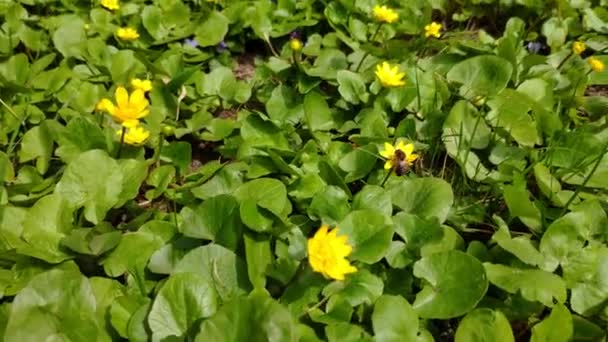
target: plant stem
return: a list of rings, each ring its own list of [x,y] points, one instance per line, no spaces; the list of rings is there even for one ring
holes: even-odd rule
[[[393,168],[391,168],[388,172],[387,174],[383,180],[380,186],[383,187],[389,178],[393,171]]]
[[[369,55],[369,52],[365,52],[363,56],[359,62],[356,68],[355,67],[355,72],[358,72],[364,61]],[[370,39],[370,42],[374,40],[376,36],[379,32],[381,27],[382,27],[382,23],[380,23],[377,28],[373,34]]]
[[[121,134],[120,143],[117,154],[117,159],[120,159],[123,146],[124,142],[124,139],[126,134],[126,130],[127,128],[123,126],[122,129]]]
[[[566,212],[571,204],[576,198],[589,181],[594,174],[598,168],[601,162],[608,151],[608,142],[606,142],[603,147],[601,152],[591,170],[589,174],[585,178],[581,184],[574,192],[566,203],[562,211],[561,216],[565,215]]]
[[[151,164],[156,164],[157,167],[158,165],[162,150],[164,139],[164,134],[161,132],[159,135],[159,141],[157,150],[156,150]]]
[[[573,52],[570,52],[560,63],[557,67],[558,70],[564,65],[566,61],[570,59],[573,55]]]
[[[326,296],[328,297],[325,297],[313,306],[307,309],[300,317],[302,317],[308,314],[315,309],[319,308],[321,306],[327,302],[329,300],[330,296]]]

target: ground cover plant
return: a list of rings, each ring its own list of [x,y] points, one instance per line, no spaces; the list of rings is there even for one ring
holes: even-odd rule
[[[0,0],[0,334],[4,341],[530,341],[604,341],[608,324],[608,119],[608,54],[608,1],[604,0],[275,0]]]

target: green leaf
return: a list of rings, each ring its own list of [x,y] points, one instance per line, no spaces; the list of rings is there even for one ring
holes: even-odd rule
[[[402,212],[400,212],[393,217],[395,231],[406,243],[407,250],[414,255],[421,255],[422,248],[433,243],[439,242],[444,235],[444,230],[439,222],[435,218],[423,219],[415,215]]]
[[[150,200],[160,197],[167,189],[169,185],[174,180],[176,172],[175,167],[171,165],[163,165],[154,169],[149,175],[146,182],[149,185],[155,187],[145,192],[145,197]]]
[[[502,312],[485,308],[481,308],[471,312],[464,317],[458,326],[455,336],[455,342],[515,342],[515,340],[511,326],[508,320]]]
[[[127,272],[134,274],[143,274],[143,271],[149,260],[152,254],[171,238],[175,229],[173,225],[169,223],[160,221],[149,221],[136,232],[131,232],[123,234],[119,245],[111,252],[107,256],[102,262],[105,272],[112,277],[117,277]],[[163,231],[164,236],[158,232],[159,230]]]
[[[266,237],[260,235],[256,236],[252,234],[245,234],[244,237],[246,258],[247,262],[247,267],[249,279],[255,290],[256,289],[264,289],[266,285],[266,270],[271,266],[273,259],[271,248],[271,241]]]
[[[66,200],[57,194],[52,194],[41,198],[28,210],[27,215],[23,221],[23,230],[21,234],[22,238],[27,242],[27,247],[17,248],[20,253],[38,258],[50,263],[58,263],[71,257],[61,246],[61,240],[72,230],[72,216],[73,212]]]
[[[59,147],[57,148],[56,153],[61,159],[67,163],[69,163],[77,157],[81,153],[86,151],[98,149],[101,150],[107,150],[106,139],[103,132],[98,125],[91,122],[91,120],[84,117],[75,117],[74,119],[70,120],[66,127],[62,130],[57,138]]]
[[[192,157],[192,145],[188,142],[180,141],[178,142],[172,142],[167,145],[163,146],[161,153],[160,159],[163,161],[169,162],[174,164],[182,174],[186,172],[190,166]]]
[[[472,98],[477,95],[484,96],[496,95],[504,89],[511,78],[513,68],[510,62],[500,57],[489,55],[484,56],[478,56],[467,59],[457,64],[451,68],[447,75],[448,82],[456,82],[461,84],[460,93],[467,98]]]
[[[393,204],[407,213],[411,213],[423,218],[436,217],[441,223],[446,219],[453,202],[453,193],[450,185],[442,179],[436,178],[424,178],[404,179],[390,189]]]
[[[120,159],[118,162],[122,175],[122,189],[117,202],[115,208],[123,206],[128,201],[136,198],[140,191],[140,187],[147,176],[148,168],[148,164],[145,160],[125,159]]]
[[[203,22],[199,24],[195,33],[196,40],[198,41],[199,45],[203,47],[217,45],[223,40],[228,31],[229,25],[229,21],[220,11],[211,11],[208,17]]]
[[[373,329],[375,333],[374,340],[378,342],[417,341],[418,325],[418,316],[408,301],[400,296],[383,295],[375,302],[372,318]]]
[[[287,191],[285,185],[280,181],[276,179],[266,178],[260,178],[246,183],[240,186],[235,190],[234,195],[241,204],[240,208],[241,218],[248,227],[254,230],[262,232],[270,230],[272,221],[268,221],[269,215],[263,212],[266,210],[281,218],[285,217],[291,212],[292,208],[290,203],[287,198]]]
[[[128,328],[129,322],[136,312],[141,306],[149,304],[149,299],[145,297],[132,294],[116,298],[109,309],[110,321],[113,327],[121,337],[128,338]]]
[[[104,151],[98,150],[92,150],[83,153],[69,163],[61,179],[57,184],[55,192],[60,194],[66,201],[75,208],[84,207],[84,215],[86,219],[95,224],[101,221],[105,216],[108,210],[119,202],[122,189],[123,175],[117,162]]]
[[[339,234],[347,235],[350,243],[353,247],[353,251],[350,257],[355,260],[370,264],[377,262],[385,256],[390,246],[393,234],[392,223],[387,217],[374,210],[369,209],[355,210],[349,214],[338,224],[339,230]]]
[[[541,213],[534,203],[529,199],[529,195],[524,183],[520,182],[512,185],[505,185],[503,191],[504,197],[507,205],[512,216],[517,217],[527,226],[536,232],[542,231]]]
[[[349,183],[364,177],[372,171],[375,167],[377,158],[375,154],[377,150],[375,145],[371,144],[369,145],[357,148],[349,152],[341,158],[338,164],[340,168],[348,173],[345,178],[345,182]]]
[[[235,251],[240,237],[241,227],[241,223],[239,214],[238,203],[234,197],[227,195],[219,195],[208,199],[198,206],[188,207],[184,207],[180,213],[183,219],[179,229],[185,236],[213,241]]]
[[[552,17],[544,22],[541,29],[542,34],[547,38],[547,43],[551,48],[553,50],[557,49],[564,44],[568,34],[568,26],[565,21],[558,17]]]
[[[222,301],[226,301],[234,297],[249,291],[251,287],[247,278],[247,269],[245,263],[233,252],[221,246],[213,244],[209,244],[195,249],[186,254],[173,270],[173,274],[187,272],[197,273],[210,280],[212,285],[216,290]]]
[[[96,320],[96,301],[88,280],[80,274],[77,266],[73,263],[69,262],[33,278],[26,287],[17,294],[11,306],[11,313],[3,340],[10,341],[37,341],[52,340],[83,341],[87,340],[98,341],[104,340],[104,323]]]
[[[313,131],[326,131],[332,129],[337,128],[337,124],[334,120],[334,116],[326,101],[319,93],[313,91],[305,95],[303,105],[305,118],[309,129]]]
[[[46,173],[49,166],[50,158],[53,151],[53,140],[45,122],[44,122],[39,125],[32,128],[25,133],[22,139],[21,148],[19,152],[19,162],[22,163],[36,159],[36,167],[39,173],[42,174]]]
[[[573,327],[572,316],[566,307],[558,303],[553,309],[548,318],[537,324],[532,329],[532,335],[530,341],[533,342],[564,342],[571,341],[573,334]]]
[[[344,53],[337,49],[323,49],[317,58],[316,58],[313,66],[306,71],[308,75],[328,80],[332,80],[336,79],[338,71],[346,69],[348,65],[347,59]]]
[[[200,330],[195,339],[196,342],[213,341],[235,342],[246,341],[267,341],[271,342],[292,341],[296,340],[295,322],[288,310],[267,295],[259,292],[254,292],[247,297],[238,297],[223,305],[214,316],[204,321],[200,326]]]
[[[81,18],[75,15],[67,15],[62,17],[61,16],[60,27],[53,33],[52,40],[56,48],[65,58],[72,57],[82,58],[84,45],[87,39],[84,27],[84,23]]]
[[[337,74],[337,80],[339,85],[338,90],[341,96],[348,102],[354,104],[358,104],[361,102],[365,103],[368,101],[369,95],[366,90],[366,86],[364,82],[362,77],[358,74],[347,70],[340,70]]]
[[[308,213],[311,217],[320,219],[323,222],[331,225],[335,225],[345,217],[350,211],[350,206],[348,202],[348,195],[340,188],[336,186],[327,186],[324,191],[319,192],[314,196],[308,209]]]
[[[323,293],[326,296],[333,295],[337,295],[346,300],[353,307],[366,303],[371,305],[373,303],[383,294],[384,284],[381,279],[367,270],[362,269],[349,276],[342,282],[334,282],[324,288]]]
[[[455,250],[433,254],[424,257],[414,264],[414,276],[424,279],[429,283],[416,295],[416,299],[413,305],[419,315],[423,318],[445,319],[459,316],[471,311],[484,296],[488,287],[488,280],[482,264],[475,258],[463,252]]]
[[[553,307],[554,299],[559,303],[563,303],[566,299],[566,287],[563,280],[557,275],[538,269],[523,269],[488,263],[484,263],[487,276],[491,283],[508,292],[514,294],[518,292],[526,299],[532,301],[538,301],[546,306]]]
[[[372,209],[387,216],[391,216],[393,209],[390,194],[382,187],[374,185],[365,185],[355,196],[353,200],[353,210],[364,209]]]
[[[523,146],[531,147],[540,142],[536,122],[530,114],[527,114],[532,110],[536,110],[535,103],[524,94],[512,89],[506,89],[487,103],[493,109],[487,114],[487,119],[494,128],[504,130],[516,141]]]
[[[301,100],[294,90],[290,87],[279,85],[272,92],[270,97],[266,103],[266,110],[270,118],[279,124],[287,124],[294,125],[299,123],[304,114]]]
[[[458,139],[459,143],[465,145],[458,149],[466,153],[469,148],[482,149],[488,146],[491,132],[484,119],[474,106],[466,101],[462,100],[455,103],[450,112],[443,125],[443,137],[452,137],[452,139]]]
[[[359,326],[347,323],[339,323],[325,326],[325,331],[327,338],[329,342],[371,342],[375,340],[364,330]]]
[[[522,261],[533,266],[541,265],[544,260],[542,255],[532,243],[529,237],[521,236],[514,238],[512,238],[508,227],[504,221],[499,217],[495,215],[494,219],[497,223],[499,228],[492,237],[492,240],[496,241],[499,246],[505,250],[519,258]]]
[[[198,320],[213,316],[218,308],[218,296],[209,279],[200,274],[194,273],[177,273],[169,277],[156,296],[152,305],[148,318],[148,322],[153,334],[154,340],[161,340],[170,336],[182,337],[193,328]]]

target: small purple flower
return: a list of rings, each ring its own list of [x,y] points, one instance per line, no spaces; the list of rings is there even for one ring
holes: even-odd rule
[[[532,53],[539,53],[542,48],[542,44],[539,42],[529,42],[527,46],[528,51]]]
[[[199,44],[197,40],[193,38],[194,39],[185,39],[185,44],[193,48],[199,47],[198,46]]]
[[[290,33],[290,37],[291,39],[295,39],[302,40],[302,34],[300,30],[295,30]]]
[[[227,49],[227,44],[223,41],[221,41],[217,46],[217,51],[220,52],[221,52]]]

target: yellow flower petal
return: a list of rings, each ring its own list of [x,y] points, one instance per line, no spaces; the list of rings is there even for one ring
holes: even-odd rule
[[[119,107],[125,107],[129,106],[129,96],[128,91],[123,87],[121,86],[117,88],[115,92],[115,96],[118,108]]]
[[[410,143],[411,144],[407,144],[402,147],[401,150],[408,156],[413,153],[414,149],[414,145]]]
[[[384,169],[387,170],[392,168],[393,166],[393,161],[390,159],[386,161],[384,165]]]
[[[440,23],[433,22],[432,23],[425,26],[425,37],[434,37],[439,38],[441,35],[440,30],[441,32],[442,26]]]
[[[388,143],[384,143],[384,150],[380,151],[380,155],[385,158],[391,158],[394,153],[395,149],[392,145]]]
[[[572,46],[572,50],[574,54],[579,55],[583,53],[586,49],[586,45],[584,42],[580,41],[575,41]]]
[[[590,57],[588,60],[588,62],[592,70],[596,72],[600,72],[604,71],[605,67],[604,63],[602,61],[595,57]]]
[[[387,62],[384,62],[376,66],[375,73],[381,84],[385,87],[394,87],[401,86],[405,84],[404,79],[405,75],[402,71],[401,73],[398,65],[392,66]]]
[[[112,10],[117,10],[120,8],[119,1],[120,0],[101,0],[101,6],[107,9]]]
[[[338,280],[343,280],[345,275],[356,271],[356,268],[352,266],[346,258],[352,251],[352,247],[348,243],[348,237],[343,235],[338,235],[338,230],[336,229],[330,231],[328,226],[323,225],[307,243],[308,255],[309,263],[313,271],[321,273],[325,277]]]
[[[152,90],[152,82],[149,80],[143,80],[135,78],[136,79],[131,80],[131,84],[135,89],[139,89],[143,91],[143,92],[147,92],[151,90]]]
[[[377,20],[381,22],[392,23],[398,20],[399,16],[397,12],[394,10],[386,6],[382,6],[376,5],[373,9],[373,14],[376,19]]]

